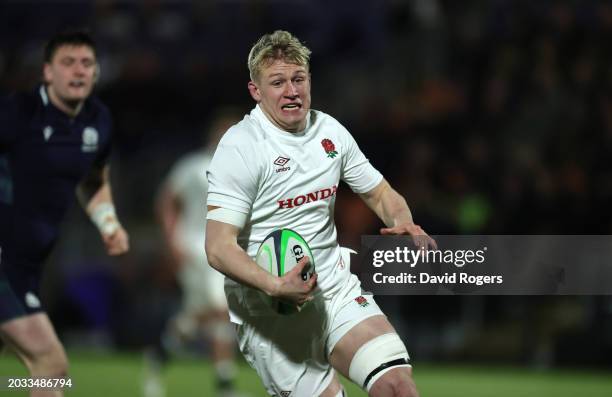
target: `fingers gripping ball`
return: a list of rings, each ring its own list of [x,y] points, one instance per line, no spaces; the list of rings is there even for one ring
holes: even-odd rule
[[[304,268],[301,275],[304,281],[308,281],[315,271],[315,261],[309,246],[301,235],[290,229],[279,229],[269,234],[264,240],[260,246],[256,255],[256,261],[259,266],[273,275],[278,277],[282,277],[293,269],[297,264],[299,260],[306,256],[309,258],[309,262]],[[276,299],[265,296],[265,299],[269,302],[273,309],[282,314],[289,314],[297,311],[297,309]]]

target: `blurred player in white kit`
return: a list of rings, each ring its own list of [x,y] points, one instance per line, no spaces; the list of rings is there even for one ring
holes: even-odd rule
[[[207,209],[205,200],[208,186],[206,175],[213,153],[220,138],[229,127],[240,119],[240,113],[230,108],[222,108],[213,115],[210,125],[207,145],[199,150],[184,156],[173,166],[160,191],[157,204],[158,215],[161,221],[165,240],[175,261],[179,266],[177,277],[183,296],[181,310],[172,320],[168,331],[177,335],[182,339],[191,340],[203,338],[210,342],[213,364],[215,369],[218,397],[237,397],[233,384],[236,371],[234,362],[235,340],[235,332],[229,321],[227,304],[224,291],[224,276],[208,264],[204,249],[204,228]],[[154,379],[159,374],[151,373],[151,378],[145,380],[145,395],[151,397],[164,394],[160,379]],[[148,353],[155,362],[149,364],[163,366],[167,358],[164,346],[160,345]]]

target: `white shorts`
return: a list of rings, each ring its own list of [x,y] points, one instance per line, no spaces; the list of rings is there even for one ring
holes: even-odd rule
[[[285,316],[281,315],[251,317],[245,320],[243,324],[237,326],[239,346],[248,363],[256,370],[269,394],[278,396],[287,395],[294,397],[308,397],[319,396],[327,387],[333,379],[334,371],[328,361],[329,356],[338,341],[353,327],[367,318],[377,315],[384,315],[371,295],[362,295],[360,282],[355,275],[351,275],[341,290],[331,299],[317,299],[306,305],[300,313]]]
[[[199,254],[191,253],[182,265],[178,275],[178,281],[181,287],[183,295],[183,301],[182,314],[191,314],[203,312],[214,309],[217,310],[227,310],[227,303],[224,290],[224,275],[217,271],[208,264],[206,256],[202,248]]]

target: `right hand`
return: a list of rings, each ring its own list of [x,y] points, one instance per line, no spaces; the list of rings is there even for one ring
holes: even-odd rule
[[[101,234],[108,255],[115,256],[124,254],[129,251],[129,237],[127,233],[123,227],[119,224],[112,232],[105,234]]]
[[[294,305],[300,306],[313,299],[313,291],[316,285],[317,278],[317,274],[313,273],[309,280],[305,281],[303,280],[301,275],[304,269],[309,264],[309,258],[306,256],[300,260],[293,269],[278,279],[277,285],[272,295],[273,297]]]

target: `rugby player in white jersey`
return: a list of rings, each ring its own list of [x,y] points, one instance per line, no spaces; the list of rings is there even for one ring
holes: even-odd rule
[[[247,87],[257,105],[243,120],[229,129],[218,146],[208,173],[209,184],[206,247],[209,263],[226,276],[226,289],[231,319],[237,326],[240,349],[247,360],[258,373],[270,395],[298,397],[335,397],[346,395],[334,371],[338,371],[366,390],[373,397],[418,396],[405,346],[371,296],[362,297],[359,280],[349,272],[349,254],[338,245],[333,216],[336,190],[340,180],[345,181],[386,224],[381,234],[410,234],[419,247],[435,247],[435,242],[414,222],[406,202],[367,160],[348,131],[337,121],[325,113],[311,109],[311,77],[309,71],[310,50],[288,32],[277,31],[260,38],[249,53],[248,64],[251,80]],[[307,281],[302,281],[301,272],[308,263],[306,258],[283,277],[272,276],[253,261],[257,248],[270,232],[280,228],[290,228],[302,235],[312,248],[317,273]],[[303,310],[291,315],[278,315],[265,302],[263,294],[300,306]]]

